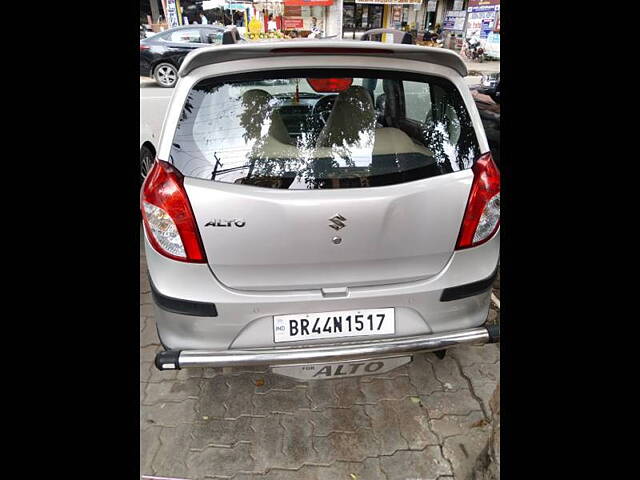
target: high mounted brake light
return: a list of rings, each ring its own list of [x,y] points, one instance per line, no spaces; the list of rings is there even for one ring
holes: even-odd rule
[[[463,249],[477,246],[489,240],[497,230],[500,222],[500,173],[489,152],[479,157],[472,168],[474,177],[458,240],[455,249]]]
[[[341,92],[347,89],[351,86],[353,82],[353,78],[307,78],[307,81],[314,91],[321,93],[334,93]]]
[[[338,54],[338,55],[345,54],[358,54],[362,55],[383,54],[394,54],[393,50],[379,48],[374,50],[367,48],[347,48],[325,47],[297,47],[299,48],[291,47],[278,47],[271,50],[272,53],[289,53],[298,54],[302,53],[331,55]]]
[[[143,221],[148,239],[156,251],[169,258],[180,261],[195,263],[206,263],[206,258],[193,212],[184,187],[182,174],[170,164],[164,161],[157,160],[146,178],[141,191],[141,206]]]

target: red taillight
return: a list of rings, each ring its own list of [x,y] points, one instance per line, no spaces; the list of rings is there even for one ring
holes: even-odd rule
[[[140,44],[140,51],[145,51],[150,49],[150,46],[142,44]]]
[[[332,92],[330,93],[340,92],[345,90],[350,87],[353,81],[353,78],[308,78],[307,81],[309,84],[316,92],[323,93]]]
[[[206,258],[192,209],[183,185],[183,177],[181,173],[166,161],[157,160],[145,180],[141,193],[141,207],[144,225],[150,242],[155,249],[163,255],[176,260],[195,263],[206,263]]]
[[[486,153],[477,159],[472,169],[474,177],[462,225],[455,249],[462,249],[477,246],[489,240],[498,229],[500,218],[500,173],[492,158],[490,153]]]

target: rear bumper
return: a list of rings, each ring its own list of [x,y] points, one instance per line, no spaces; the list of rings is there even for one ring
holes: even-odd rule
[[[396,328],[394,335],[363,339],[363,341],[391,340],[467,330],[480,327],[486,322],[490,301],[490,285],[483,283],[489,283],[495,271],[499,256],[499,234],[486,243],[474,248],[456,251],[443,271],[437,276],[420,281],[390,285],[348,288],[341,296],[326,295],[319,290],[309,290],[266,292],[237,291],[220,284],[208,266],[174,261],[160,255],[145,241],[146,256],[154,292],[154,315],[160,337],[168,349],[178,351],[232,351],[277,350],[283,347],[273,340],[273,316],[311,312],[325,312],[372,308],[395,308]],[[290,345],[301,348],[325,346],[325,340],[308,340]],[[204,307],[209,308],[210,313],[202,313]]]
[[[332,344],[320,346],[273,349],[229,350],[169,350],[157,353],[155,360],[156,367],[161,370],[210,367],[216,368],[228,367],[267,366],[293,364],[330,362],[348,360],[381,358],[401,354],[408,354],[440,350],[464,344],[481,344],[498,342],[500,337],[499,327],[492,325],[449,332],[373,341]]]

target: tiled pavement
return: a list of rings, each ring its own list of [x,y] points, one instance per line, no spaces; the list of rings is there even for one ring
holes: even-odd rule
[[[489,401],[499,379],[499,348],[495,345],[451,349],[442,361],[432,354],[416,355],[412,363],[379,377],[367,377],[300,383],[258,369],[238,371],[226,376],[213,369],[201,369],[159,372],[153,365],[154,354],[161,348],[156,335],[144,254],[141,245],[140,262],[140,405],[140,466],[142,475],[190,479],[222,478],[245,479],[341,479],[349,480],[400,479],[468,479],[478,454],[491,434]]]

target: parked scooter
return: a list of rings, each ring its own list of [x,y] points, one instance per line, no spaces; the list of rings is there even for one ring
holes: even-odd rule
[[[145,24],[141,24],[140,27],[140,39],[148,38],[154,35],[155,33],[149,25]]]
[[[464,53],[467,58],[473,61],[483,62],[485,57],[484,50],[480,45],[480,41],[477,37],[473,36],[465,39],[465,46]]]

